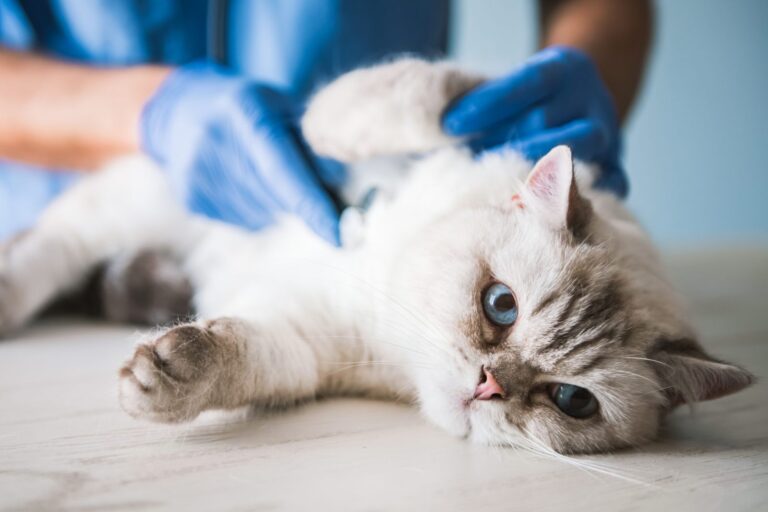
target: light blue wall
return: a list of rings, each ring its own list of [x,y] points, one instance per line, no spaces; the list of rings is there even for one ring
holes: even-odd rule
[[[644,89],[626,131],[626,162],[632,186],[629,203],[657,240],[666,246],[701,245],[753,242],[768,243],[768,0],[663,0],[657,2],[657,33],[651,64]],[[454,52],[457,60],[489,72],[502,72],[517,63],[535,47],[534,4],[531,0],[455,0]]]

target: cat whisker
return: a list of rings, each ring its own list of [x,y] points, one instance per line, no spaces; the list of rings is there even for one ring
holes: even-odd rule
[[[611,356],[611,357],[620,359],[637,360],[645,361],[664,366],[668,368],[672,368],[670,365],[662,361],[650,358],[645,357],[633,356]]]
[[[618,468],[589,459],[578,458],[559,453],[537,438],[527,430],[523,429],[524,439],[534,447],[536,452],[541,455],[552,458],[558,461],[587,472],[593,476],[603,475],[619,479],[627,482],[644,486],[656,487],[652,484],[638,479],[621,472]]]
[[[620,370],[615,368],[611,369],[611,373],[625,375],[637,378],[645,381],[651,384],[654,388],[658,386],[658,382],[648,377],[641,375],[637,373],[626,370]]]

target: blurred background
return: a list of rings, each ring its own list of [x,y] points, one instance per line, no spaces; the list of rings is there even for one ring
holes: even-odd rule
[[[658,242],[667,249],[725,245],[768,245],[768,78],[768,0],[669,0],[656,2],[656,38],[644,87],[626,128],[625,159],[631,185],[629,204]],[[458,61],[488,73],[502,73],[521,61],[536,48],[536,2],[529,0],[454,0],[452,55]],[[508,21],[517,19],[531,20],[525,23],[515,23],[512,32]]]

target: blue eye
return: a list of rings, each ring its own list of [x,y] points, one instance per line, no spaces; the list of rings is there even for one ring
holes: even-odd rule
[[[594,395],[586,389],[578,386],[567,384],[551,384],[548,389],[551,399],[560,410],[567,415],[579,419],[590,417],[597,411],[598,403]]]
[[[518,311],[515,297],[511,289],[507,286],[501,283],[496,283],[489,287],[484,293],[482,299],[483,309],[487,318],[493,323],[499,326],[509,326],[515,323],[518,315]]]

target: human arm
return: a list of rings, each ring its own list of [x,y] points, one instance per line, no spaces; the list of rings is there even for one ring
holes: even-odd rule
[[[540,47],[567,46],[578,48],[591,57],[614,101],[619,118],[624,121],[629,113],[641,83],[651,43],[653,26],[653,9],[651,0],[539,0]]]
[[[0,48],[0,135],[0,157],[48,167],[87,170],[95,169],[116,155],[140,151],[139,131],[138,127],[143,106],[170,72],[169,68],[158,66],[143,66],[112,68],[101,68],[60,61],[29,53],[17,52]]]

